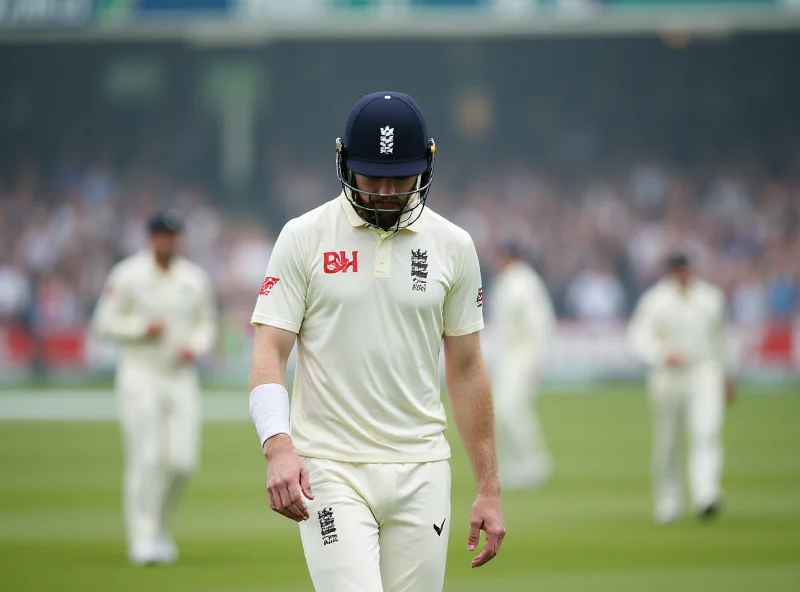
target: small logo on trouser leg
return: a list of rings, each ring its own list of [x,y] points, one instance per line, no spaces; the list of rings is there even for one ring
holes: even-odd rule
[[[318,516],[323,543],[324,546],[334,543],[338,541],[332,508],[325,508],[317,512]]]
[[[438,524],[433,524],[433,528],[437,535],[437,536],[441,536],[442,530],[443,532],[444,525],[446,521],[446,517],[442,522],[441,526],[436,525]]]

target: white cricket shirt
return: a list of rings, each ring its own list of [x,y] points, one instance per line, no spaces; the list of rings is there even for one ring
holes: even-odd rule
[[[495,354],[498,358],[521,352],[532,360],[538,361],[544,356],[546,343],[553,329],[555,322],[555,315],[551,299],[544,283],[541,278],[531,266],[522,261],[515,261],[507,266],[496,278],[492,292],[490,314],[494,336]]]
[[[416,223],[394,234],[368,227],[343,195],[288,223],[278,236],[251,322],[272,326],[297,333],[298,355],[291,407],[291,437],[299,455],[351,462],[426,462],[450,458],[450,448],[444,436],[446,417],[441,400],[438,364],[443,335],[460,336],[483,329],[481,277],[476,250],[469,234],[426,207]]]
[[[671,352],[677,352],[685,358],[689,367],[705,363],[716,363],[727,369],[730,363],[725,340],[726,309],[724,295],[719,288],[699,279],[694,279],[684,291],[676,281],[664,279],[647,290],[642,296],[631,319],[628,331],[628,339],[632,350],[641,360],[657,369],[665,369],[665,356]]]
[[[206,354],[212,348],[217,332],[217,322],[213,291],[209,277],[201,267],[181,257],[175,258],[166,272],[158,266],[151,251],[144,250],[116,264],[111,270],[103,293],[96,307],[91,326],[97,335],[122,342],[121,364],[149,370],[168,371],[179,369],[178,357],[181,349],[188,346],[197,356]],[[144,339],[148,323],[161,320],[165,327],[162,337],[155,339]]]

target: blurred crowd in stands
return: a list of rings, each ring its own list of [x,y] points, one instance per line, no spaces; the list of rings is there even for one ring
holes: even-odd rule
[[[742,324],[792,319],[800,306],[800,158],[781,179],[763,173],[751,162],[732,162],[690,174],[667,167],[656,160],[631,161],[626,169],[607,176],[592,175],[566,184],[530,167],[487,167],[456,183],[443,165],[429,197],[429,206],[471,232],[481,257],[489,296],[500,242],[512,237],[524,244],[534,265],[545,278],[561,317],[610,322],[627,317],[641,292],[660,275],[664,253],[675,245],[690,247],[702,275],[723,285],[729,297],[731,317]],[[217,287],[219,304],[229,322],[245,327],[277,233],[285,220],[266,220],[261,216],[235,215],[215,191],[180,183],[154,170],[116,168],[102,158],[85,160],[68,153],[49,169],[30,159],[0,179],[0,323],[21,322],[38,331],[81,326],[88,319],[111,264],[146,245],[145,220],[154,209],[168,203],[181,209],[186,217],[185,252],[210,271]],[[284,218],[293,217],[335,196],[338,190],[332,166],[328,169],[285,170],[267,193],[267,199],[279,201]]]

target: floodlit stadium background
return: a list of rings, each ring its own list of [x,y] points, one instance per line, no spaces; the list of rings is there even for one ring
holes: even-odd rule
[[[337,195],[333,148],[352,103],[369,90],[401,90],[420,100],[437,143],[436,177],[428,205],[470,231],[482,259],[486,300],[491,299],[497,247],[509,235],[523,242],[554,298],[560,321],[544,367],[544,394],[536,403],[557,464],[553,479],[542,491],[506,495],[509,533],[500,558],[472,573],[466,548],[467,516],[475,490],[454,430],[454,511],[446,590],[622,591],[800,589],[800,142],[800,3],[795,0],[546,0],[70,0],[0,0],[0,570],[8,590],[171,590],[188,591],[311,590],[295,526],[270,512],[263,489],[264,467],[247,414],[246,376],[250,352],[249,317],[275,237],[285,221]],[[206,387],[203,462],[174,525],[183,560],[175,567],[141,572],[126,566],[120,509],[121,449],[109,388],[115,349],[86,335],[86,323],[110,265],[145,244],[144,221],[153,208],[173,204],[187,212],[187,253],[214,277],[223,329],[215,355],[203,365]],[[730,342],[743,391],[726,424],[726,511],[716,524],[699,525],[690,519],[663,529],[650,524],[648,415],[641,369],[622,344],[625,322],[640,293],[657,277],[664,252],[677,243],[691,246],[703,275],[723,286],[729,298]],[[491,317],[486,317],[485,350],[492,361]]]

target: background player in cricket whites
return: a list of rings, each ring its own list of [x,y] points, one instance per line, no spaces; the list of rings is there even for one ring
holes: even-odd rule
[[[432,179],[435,146],[420,108],[410,96],[394,92],[378,92],[361,98],[350,113],[343,141],[337,139],[337,171],[343,190],[339,197],[288,223],[279,234],[251,322],[256,326],[251,376],[250,410],[268,463],[267,488],[273,510],[299,522],[305,557],[316,590],[358,592],[442,591],[450,524],[450,448],[444,436],[446,418],[441,399],[438,363],[443,340],[447,387],[453,414],[475,475],[478,492],[470,517],[469,551],[478,547],[480,530],[486,530],[485,546],[471,563],[476,568],[496,556],[505,533],[496,465],[490,383],[477,338],[483,326],[480,269],[470,235],[424,206]],[[290,417],[285,364],[296,340],[298,353]]]
[[[124,439],[125,462],[124,487],[124,510],[130,561],[137,565],[175,562],[178,556],[177,548],[167,531],[169,520],[198,461],[200,438],[199,380],[194,360],[210,351],[215,340],[217,324],[213,293],[209,277],[203,269],[178,255],[179,237],[183,223],[174,211],[155,214],[149,223],[150,247],[118,263],[111,271],[93,318],[93,328],[99,336],[116,340],[123,346],[116,373],[116,390]]]
[[[683,512],[682,495],[682,428],[685,421],[688,428],[689,450],[689,487],[694,511],[701,519],[715,516],[721,508],[722,501],[720,483],[723,461],[723,449],[721,438],[725,401],[732,401],[735,393],[725,341],[726,307],[724,295],[720,289],[695,277],[688,255],[677,251],[667,261],[668,275],[645,293],[638,303],[629,327],[629,341],[635,354],[651,367],[649,382],[654,437],[652,457],[655,501],[654,520],[659,523],[667,523],[680,518]]]
[[[555,323],[554,309],[545,284],[530,264],[524,260],[520,246],[509,240],[502,247],[499,269],[492,292],[490,314],[493,323],[492,374],[493,393],[496,412],[501,483],[504,489],[534,488],[542,484],[550,473],[552,462],[540,425],[532,404],[536,392],[547,343]]]

